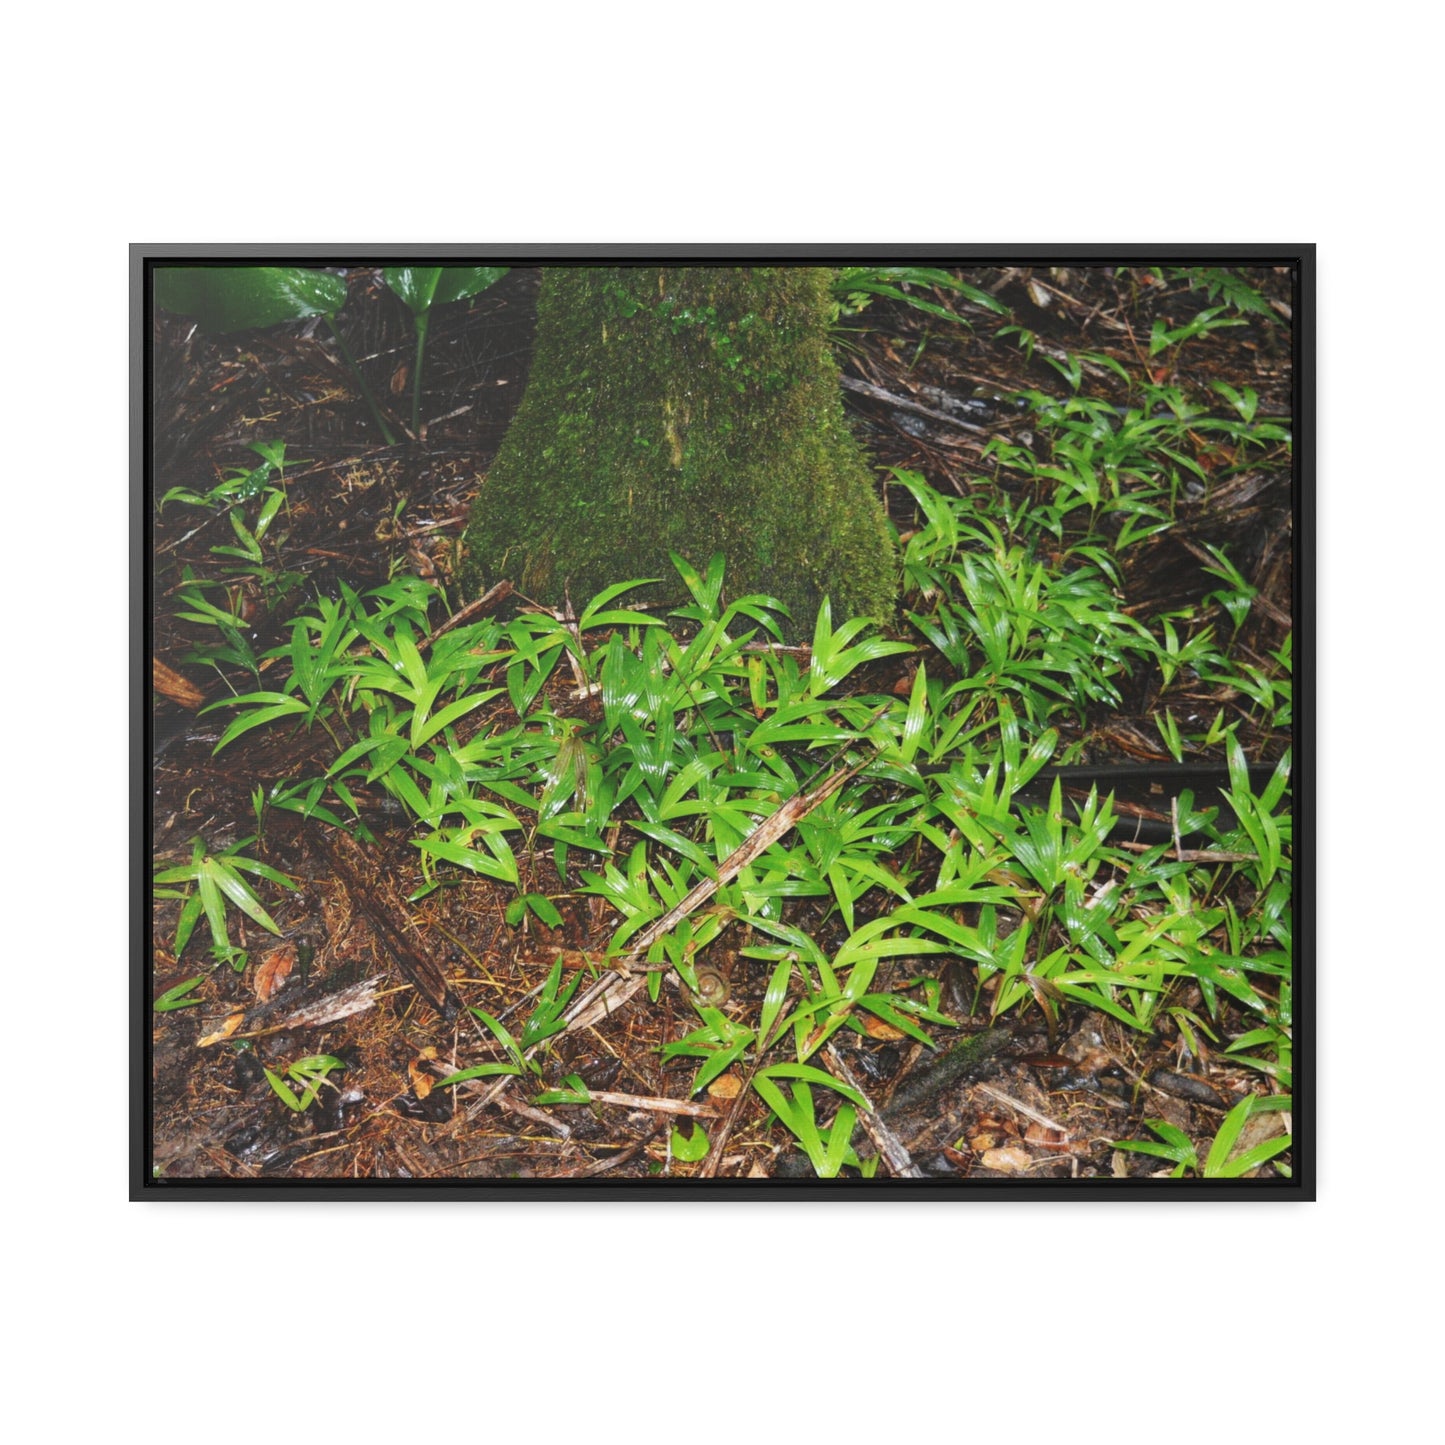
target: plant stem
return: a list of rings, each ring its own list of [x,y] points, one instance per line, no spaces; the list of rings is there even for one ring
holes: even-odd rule
[[[416,348],[413,383],[413,401],[411,427],[413,437],[420,437],[419,415],[424,351],[430,315],[426,312],[421,312],[414,315],[414,322],[416,330]]]
[[[396,440],[383,418],[370,388],[355,359],[329,314],[326,319],[329,328],[344,358],[360,386],[364,399],[388,446],[396,446]]]

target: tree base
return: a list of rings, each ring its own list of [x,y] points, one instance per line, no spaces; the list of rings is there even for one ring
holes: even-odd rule
[[[834,616],[892,617],[896,584],[894,545],[871,475],[842,413],[837,369],[829,348],[830,276],[821,268],[648,268],[551,269],[545,273],[539,303],[537,343],[528,389],[468,523],[462,579],[471,596],[504,577],[539,603],[582,605],[606,586],[635,577],[662,580],[630,600],[664,605],[687,600],[668,553],[675,550],[702,571],[715,551],[727,556],[727,599],[757,592],[780,600],[790,612],[789,636],[810,636],[819,602],[829,595]]]

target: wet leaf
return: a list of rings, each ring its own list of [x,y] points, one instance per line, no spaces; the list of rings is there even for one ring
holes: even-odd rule
[[[269,1068],[264,1068],[265,1075],[273,1090],[288,1108],[299,1113],[305,1109],[306,1103],[291,1090],[281,1077]]]
[[[699,1125],[694,1125],[690,1134],[686,1133],[680,1128],[673,1131],[671,1138],[671,1152],[676,1159],[685,1162],[695,1162],[705,1157],[709,1148],[709,1140],[706,1131]]]
[[[508,267],[386,267],[383,273],[387,285],[415,315],[423,315],[434,305],[468,298],[488,288],[508,272]]]
[[[195,317],[203,331],[216,334],[267,326],[317,315],[332,315],[346,303],[347,286],[340,277],[317,269],[289,267],[160,267],[154,272],[156,300],[163,309]]]
[[[201,1000],[185,996],[202,981],[205,975],[197,975],[166,991],[153,1004],[153,1010],[157,1012],[167,1012],[200,1005]]]
[[[864,1014],[859,1017],[859,1021],[865,1033],[871,1038],[886,1041],[895,1041],[904,1038],[905,1034],[897,1028],[870,1014]]]

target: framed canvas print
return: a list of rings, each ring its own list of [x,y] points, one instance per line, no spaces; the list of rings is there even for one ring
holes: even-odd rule
[[[1310,755],[1314,249],[1304,246],[258,248],[133,247],[137,790],[133,1198],[416,1197],[1314,1198]]]

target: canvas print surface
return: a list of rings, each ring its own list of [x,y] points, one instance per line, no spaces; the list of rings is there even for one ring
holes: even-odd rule
[[[836,1190],[888,1199],[1010,1193],[1299,1196],[1313,1188],[1308,1142],[1308,877],[1294,869],[1308,724],[1294,712],[1295,637],[1307,555],[1309,251],[1119,251],[1113,254],[244,256],[178,251],[137,256],[146,604],[146,818],[136,1193],[626,1192],[755,1197]]]

